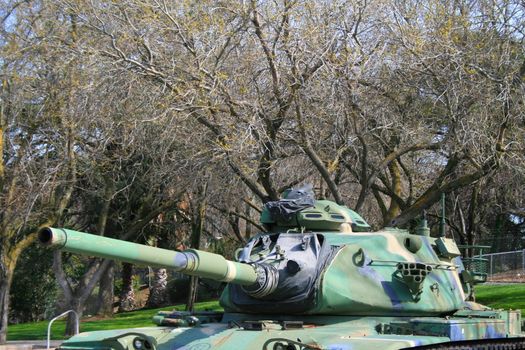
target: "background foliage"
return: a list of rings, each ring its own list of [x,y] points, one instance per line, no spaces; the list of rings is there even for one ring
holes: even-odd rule
[[[10,1],[0,4],[0,154],[0,343],[4,341],[8,322],[10,291],[24,281],[13,282],[18,262],[21,275],[47,276],[40,268],[27,271],[26,265],[39,254],[29,248],[40,225],[62,225],[98,234],[171,248],[198,247],[232,254],[233,248],[261,229],[257,219],[263,203],[277,199],[286,188],[312,182],[318,198],[328,198],[357,210],[377,229],[389,224],[408,228],[426,210],[435,231],[439,196],[446,192],[450,233],[461,243],[497,242],[498,250],[522,245],[524,158],[523,84],[525,73],[523,2],[510,0],[428,1],[407,0],[275,1],[86,1],[82,0]],[[101,314],[113,312],[114,264],[94,259],[73,260],[56,252],[52,265],[63,307],[82,313],[90,295],[96,290]],[[122,288],[121,300],[131,300],[133,288]],[[156,271],[158,289],[166,285],[163,271]],[[31,316],[43,313],[32,309]]]

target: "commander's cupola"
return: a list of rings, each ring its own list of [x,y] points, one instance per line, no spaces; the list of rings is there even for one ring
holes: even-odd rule
[[[311,231],[338,231],[343,233],[358,232],[366,232],[370,230],[370,226],[359,214],[343,205],[339,205],[334,202],[326,200],[315,200],[311,186],[306,186],[299,189],[295,189],[287,190],[281,200],[266,203],[261,215],[261,223],[265,225],[271,232],[278,232],[296,230],[300,232]]]

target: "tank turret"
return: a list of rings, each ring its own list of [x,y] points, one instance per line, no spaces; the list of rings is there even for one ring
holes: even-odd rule
[[[221,297],[221,303],[225,310],[233,312],[264,313],[357,315],[435,315],[454,312],[462,307],[466,298],[459,273],[459,267],[452,259],[459,255],[454,241],[443,237],[436,238],[412,234],[405,230],[387,229],[377,232],[359,232],[359,228],[366,227],[366,222],[348,209],[329,201],[318,201],[311,206],[293,215],[288,224],[276,219],[279,226],[286,224],[286,231],[261,233],[254,237],[237,253],[237,261],[229,261],[220,255],[193,249],[178,252],[60,228],[44,228],[39,233],[39,240],[42,244],[56,247],[65,251],[155,267],[169,268],[179,272],[230,283]],[[362,221],[360,226],[352,225],[351,231],[339,230],[346,224],[354,224],[354,220]]]

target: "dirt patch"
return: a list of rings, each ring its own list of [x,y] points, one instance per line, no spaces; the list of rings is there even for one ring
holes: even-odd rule
[[[88,321],[89,322],[94,321],[98,321],[107,319],[111,319],[114,317],[112,316],[102,316],[94,315],[96,316],[92,316],[82,317],[81,321],[84,322]]]
[[[487,282],[508,283],[525,283],[525,271],[521,269],[519,270],[515,270],[498,273],[493,275],[488,278]]]

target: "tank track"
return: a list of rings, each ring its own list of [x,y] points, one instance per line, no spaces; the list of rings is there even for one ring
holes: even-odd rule
[[[525,338],[520,337],[518,338],[510,338],[488,339],[484,339],[461,341],[457,341],[433,344],[421,346],[405,348],[399,350],[512,350],[525,349]]]
[[[404,348],[399,350],[516,350],[525,349],[525,338],[520,337],[518,338],[479,339],[478,340],[456,341]],[[263,350],[272,350],[276,349],[291,350],[320,350],[325,349],[321,346],[316,344],[306,344],[284,338],[272,338],[265,342],[263,346]]]

